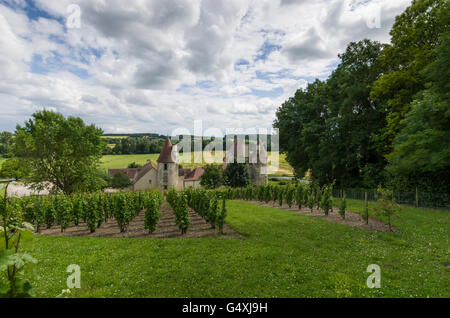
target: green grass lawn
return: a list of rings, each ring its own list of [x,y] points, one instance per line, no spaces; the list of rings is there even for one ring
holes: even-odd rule
[[[126,168],[130,163],[135,162],[141,165],[145,164],[148,159],[152,160],[155,164],[160,154],[145,154],[143,155],[109,155],[103,156],[101,163],[100,168],[104,169],[113,168]],[[286,162],[286,158],[284,154],[281,154],[279,158],[279,167],[278,171],[269,171],[271,175],[275,175],[279,176],[284,175],[290,176],[294,174],[291,166]],[[188,168],[192,169],[199,166],[203,166],[205,164],[189,163],[182,163],[183,168]],[[193,157],[193,152],[190,156]]]
[[[246,237],[241,239],[202,238],[198,239],[130,239],[37,237],[32,241],[26,242],[25,249],[39,260],[38,271],[40,279],[31,281],[39,297],[54,297],[66,288],[66,267],[70,264],[78,264],[81,268],[81,289],[73,291],[72,296],[79,297],[428,297],[449,297],[449,260],[449,244],[448,240],[450,216],[448,211],[404,208],[392,224],[399,229],[394,233],[375,233],[291,212],[234,201],[228,203],[227,223]],[[378,264],[381,268],[381,289],[367,289],[366,284],[368,264]],[[348,209],[362,213],[363,203],[356,201],[348,200]]]

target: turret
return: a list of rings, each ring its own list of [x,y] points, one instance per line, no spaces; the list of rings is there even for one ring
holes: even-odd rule
[[[167,190],[172,187],[179,188],[179,166],[176,160],[176,156],[174,152],[177,148],[172,145],[170,138],[168,137],[165,142],[163,148],[157,161],[158,165],[158,186],[163,190]]]

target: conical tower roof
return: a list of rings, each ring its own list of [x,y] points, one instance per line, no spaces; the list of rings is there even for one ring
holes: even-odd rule
[[[175,162],[172,157],[172,150],[173,146],[169,137],[167,137],[167,138],[161,152],[159,157],[157,161],[159,163],[175,163]]]

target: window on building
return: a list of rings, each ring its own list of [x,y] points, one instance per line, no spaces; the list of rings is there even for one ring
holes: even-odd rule
[[[166,190],[168,189],[168,188],[167,184],[166,186],[163,187],[165,191]]]
[[[166,173],[164,173],[163,177],[163,181],[164,183],[168,183],[168,174]]]
[[[149,183],[152,184],[152,180],[150,178]]]
[[[164,164],[164,170],[166,170],[167,172],[168,168],[168,164]]]

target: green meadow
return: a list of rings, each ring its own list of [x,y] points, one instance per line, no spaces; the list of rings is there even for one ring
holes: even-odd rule
[[[129,164],[134,162],[141,165],[145,164],[148,160],[152,160],[155,164],[160,154],[141,154],[137,155],[133,154],[134,155],[109,155],[103,156],[101,161],[100,168],[104,169],[113,168],[126,168]],[[270,175],[285,176],[293,176],[293,170],[291,166],[287,163],[285,154],[281,154],[279,158],[279,167],[278,171],[273,170],[269,171]],[[205,157],[203,163],[199,164],[193,163],[180,163],[184,168],[188,168],[192,169],[196,167],[205,165]],[[193,159],[195,153],[191,153],[191,158]],[[270,159],[271,154],[270,151],[268,154]]]

